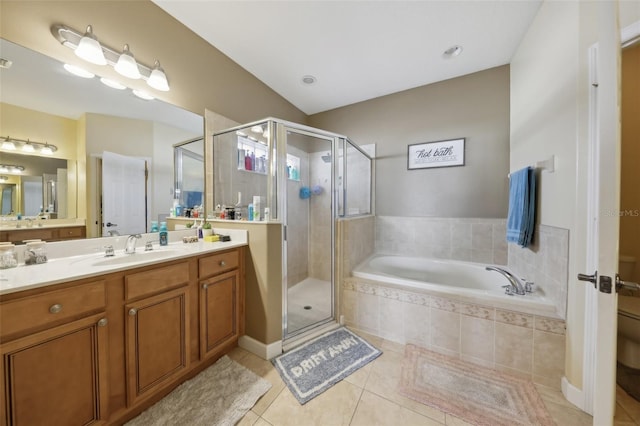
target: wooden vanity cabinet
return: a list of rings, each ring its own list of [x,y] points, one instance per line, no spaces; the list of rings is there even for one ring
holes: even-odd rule
[[[2,364],[0,370],[0,405],[3,409],[0,424],[22,426],[57,424],[74,425],[101,424],[108,418],[108,354],[107,342],[108,322],[104,312],[91,313],[105,309],[104,281],[96,281],[22,298],[4,301],[0,305],[2,324],[0,331],[0,352]],[[49,328],[46,319],[52,324],[59,324]]]
[[[0,296],[0,426],[122,424],[153,404],[181,383],[202,371],[235,346],[244,329],[244,281],[243,247],[152,265],[119,271],[92,278]]]
[[[200,304],[199,308],[200,350],[201,359],[205,359],[220,353],[231,344],[235,344],[241,331],[242,305],[243,296],[241,292],[239,267],[241,258],[238,250],[234,250],[199,259],[199,278]]]
[[[126,341],[125,345],[127,372],[127,385],[128,405],[130,406],[147,397],[182,374],[189,368],[190,360],[189,333],[189,262],[183,262],[125,276],[125,295],[127,302],[124,307],[126,318]]]
[[[10,242],[20,244],[25,240],[34,239],[40,239],[44,241],[61,241],[86,238],[86,226],[50,227],[39,227],[35,226],[30,228],[25,227],[12,230],[0,231],[0,242]]]

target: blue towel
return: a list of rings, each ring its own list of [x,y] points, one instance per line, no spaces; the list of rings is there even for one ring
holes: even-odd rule
[[[527,167],[511,174],[509,188],[509,206],[507,222],[507,234],[506,241],[516,243],[523,247],[527,247],[532,241],[535,222],[535,172],[531,167]]]

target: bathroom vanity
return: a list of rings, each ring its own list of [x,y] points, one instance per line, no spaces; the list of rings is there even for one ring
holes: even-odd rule
[[[237,345],[238,337],[244,333],[244,262],[245,240],[220,243],[170,244],[168,251],[144,252],[141,246],[135,255],[117,254],[109,259],[95,254],[66,259],[54,259],[43,265],[23,266],[2,272],[6,281],[22,272],[24,280],[16,286],[0,284],[0,351],[2,358],[0,397],[2,415],[0,425],[26,425],[55,423],[68,425],[101,424],[120,424],[138,414],[168,393],[180,383],[194,376]],[[62,278],[66,268],[68,279]]]

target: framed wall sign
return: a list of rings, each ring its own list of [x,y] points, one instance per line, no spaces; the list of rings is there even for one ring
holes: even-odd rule
[[[408,170],[429,168],[459,166],[464,166],[465,138],[447,140],[408,145]]]

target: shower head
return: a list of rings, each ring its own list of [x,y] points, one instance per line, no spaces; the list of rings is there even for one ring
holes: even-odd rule
[[[331,162],[331,153],[327,153],[326,155],[322,155],[321,157],[324,162],[327,163]]]

